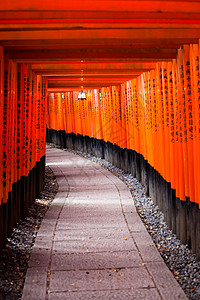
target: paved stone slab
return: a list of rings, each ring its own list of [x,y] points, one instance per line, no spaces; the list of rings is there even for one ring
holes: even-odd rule
[[[138,212],[126,212],[125,215],[126,220],[128,224],[128,226],[131,232],[145,231],[146,230],[145,227],[137,213]]]
[[[80,292],[72,291],[74,292],[56,293],[50,293],[49,298],[51,300],[87,300],[95,300],[93,299],[100,300],[129,300],[127,299],[134,300],[138,300],[142,299],[147,300],[161,300],[161,298],[155,288],[150,288],[146,289],[138,289],[130,290],[132,289],[124,290],[117,290],[95,291],[86,291]]]
[[[45,300],[46,294],[46,290],[47,272],[47,268],[41,267],[35,267],[33,268],[28,268],[28,270],[26,276],[25,285],[23,291],[22,300]]]
[[[100,205],[95,205],[91,206],[91,205],[70,202],[64,207],[60,215],[60,219],[65,218],[74,218],[74,216],[84,218],[95,216],[95,217],[100,216],[98,217],[108,216],[108,218],[111,214],[110,209],[111,211],[111,207],[110,206],[106,206],[102,208]],[[119,209],[121,207],[117,206],[113,206],[112,215],[114,215],[117,217],[121,218],[121,213]]]
[[[75,229],[80,228],[78,229],[85,228],[113,228],[126,227],[126,224],[124,220],[122,219],[118,221],[115,219],[100,219],[96,218],[90,219],[89,218],[83,219],[77,218],[76,220],[73,218],[69,219],[65,218],[67,219],[60,219],[58,223],[57,228],[58,230],[63,229]]]
[[[132,234],[134,237],[134,239],[138,247],[139,246],[150,245],[155,246],[155,245],[151,237],[147,231],[145,230],[146,231],[132,232]]]
[[[114,252],[108,251],[110,252],[92,253],[84,253],[58,254],[53,254],[52,259],[51,270],[78,270],[76,269],[82,270],[109,269],[132,267],[142,266],[142,261],[137,251],[128,251]]]
[[[72,198],[71,194],[69,198],[67,198],[66,206],[67,205],[69,204],[73,206],[81,205],[79,206],[84,205],[85,210],[86,209],[88,208],[92,210],[92,209],[97,208],[107,209],[107,210],[112,208],[115,209],[120,209],[121,211],[121,206],[119,202],[117,202],[115,198],[107,197],[107,198],[97,195],[96,197],[94,193],[94,195],[89,197],[87,196],[82,195],[81,197],[74,195]],[[104,205],[101,204],[103,203]]]
[[[122,289],[131,288],[135,289],[142,288],[150,288],[155,286],[152,280],[144,267],[137,267],[139,268],[122,269],[94,270],[82,271],[84,270],[70,271],[52,271],[50,281],[50,292],[74,291],[97,290]]]
[[[163,299],[178,300],[176,299],[186,300],[187,298],[185,294],[176,281],[167,267],[164,262],[151,262],[146,264],[147,267],[154,280],[159,291]]]
[[[122,215],[121,208],[119,205],[112,205],[113,209],[114,210],[110,211],[111,206],[102,205],[105,202],[101,201],[101,206],[100,204],[97,205],[93,204],[93,206],[89,205],[82,204],[82,200],[80,200],[76,202],[68,202],[63,208],[60,216],[58,217],[60,218],[64,217],[68,215],[68,217],[80,216],[84,216],[84,218],[88,218],[92,216],[102,218],[113,217],[115,216],[119,218],[123,218],[124,221],[124,219]]]
[[[146,231],[141,231],[143,232],[136,232],[132,233],[137,246],[139,250],[141,256],[144,262],[163,262],[163,260],[158,251],[150,236]]]
[[[127,237],[131,239],[130,233],[127,228],[128,227],[125,227],[121,228],[102,228],[92,229],[82,228],[81,230],[77,229],[59,230],[56,231],[54,239],[55,241],[62,240],[69,240],[67,241],[74,240],[88,240],[95,239],[93,240],[106,239],[115,239],[117,240],[118,238],[123,239],[127,238]]]
[[[54,232],[56,223],[54,220],[43,220],[43,221],[40,228],[38,233],[37,236],[37,237],[42,236],[40,237],[44,236],[48,237],[52,239],[53,237]]]
[[[54,244],[53,249],[53,253],[57,252],[62,253],[77,253],[94,252],[115,251],[123,251],[127,250],[131,251],[136,249],[135,245],[132,239],[126,239],[123,238],[119,239],[102,239],[96,240],[92,239],[88,240],[82,240],[80,239],[79,241],[75,240],[67,241],[55,241]]]
[[[38,248],[34,247],[32,251],[30,260],[29,261],[29,265],[28,263],[29,268],[36,267],[47,267],[49,266],[49,262],[51,257],[51,249],[46,249]]]
[[[115,185],[113,189],[113,185],[106,184],[108,185],[101,186],[97,185],[92,186],[90,185],[86,185],[83,187],[82,185],[81,187],[77,185],[75,186],[71,186],[70,189],[70,193],[74,192],[77,193],[85,193],[89,191],[94,194],[97,192],[95,191],[101,191],[104,195],[108,195],[108,199],[109,197],[109,193],[111,196],[114,192],[114,195],[118,195],[117,188],[116,190]]]

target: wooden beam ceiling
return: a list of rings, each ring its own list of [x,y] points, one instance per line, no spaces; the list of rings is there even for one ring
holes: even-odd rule
[[[36,73],[48,77],[49,88],[54,89],[60,88],[64,89],[85,87],[90,88],[119,84],[128,78],[133,78],[144,72],[155,68],[156,61],[170,60],[176,57],[177,49],[182,45],[188,43],[197,43],[200,36],[200,1],[196,0],[188,1],[171,1],[167,0],[161,1],[153,0],[149,1],[111,0],[76,0],[72,1],[52,0],[20,0],[16,1],[9,0],[0,2],[0,41],[9,57],[15,61],[28,63]],[[56,80],[52,79],[57,76]]]

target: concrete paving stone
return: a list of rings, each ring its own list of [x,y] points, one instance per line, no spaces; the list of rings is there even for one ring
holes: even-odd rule
[[[92,253],[84,253],[62,254],[53,254],[52,257],[51,270],[75,270],[79,269],[80,270],[87,270],[104,269],[108,268],[111,269],[131,267],[137,267],[142,265],[142,261],[137,251],[124,251],[114,252],[108,251],[110,252]]]
[[[80,193],[76,198],[76,194],[72,194],[67,197],[67,201],[66,202],[70,204],[72,208],[77,205],[83,206],[87,205],[92,207],[96,207],[102,209],[102,211],[105,207],[105,209],[111,205],[113,206],[113,209],[118,208],[120,212],[121,211],[121,207],[120,202],[118,197],[105,197],[105,196],[100,194],[99,191],[96,191],[96,197],[95,194],[88,196],[87,197],[84,193],[81,197]]]
[[[56,230],[65,230],[72,229],[76,230],[84,228],[89,229],[94,229],[115,228],[125,228],[127,227],[125,222],[124,222],[121,224],[116,221],[118,220],[109,223],[105,223],[105,224],[99,221],[97,224],[97,222],[85,221],[84,222],[78,221],[73,223],[69,221],[73,219],[69,219],[66,223],[66,220],[64,219],[60,219],[58,222]]]
[[[102,194],[105,194],[110,193],[116,195],[114,194],[118,195],[118,193],[116,187],[112,185],[111,187],[110,184],[105,184],[107,185],[101,186],[96,185],[94,186],[89,185],[81,186],[81,187],[77,185],[78,186],[70,186],[70,193],[74,191],[77,192],[85,192],[83,193],[90,191],[94,191],[95,194],[96,190],[100,191],[98,190],[100,190]]]
[[[130,231],[142,231],[146,230],[145,226],[144,225],[137,213],[138,212],[128,213],[126,211],[125,216],[125,217],[127,221]]]
[[[126,213],[136,213],[136,209],[134,205],[132,204],[124,204],[122,205],[123,209],[123,212]]]
[[[140,245],[142,246],[146,245],[150,245],[155,246],[155,245],[151,237],[147,231],[142,231],[140,232],[132,232],[133,237],[135,241],[138,246]]]
[[[93,218],[91,219],[87,218],[77,219],[69,218],[71,219],[59,219],[57,226],[57,230],[62,229],[75,229],[79,228],[80,229],[84,227],[87,228],[101,228],[108,227],[106,228],[112,227],[117,228],[122,227],[126,227],[126,225],[125,221],[121,218],[120,220],[114,219],[115,220],[109,219],[109,220],[104,218],[104,219]]]
[[[111,224],[104,224],[100,223],[98,224],[88,223],[84,223],[74,224],[63,222],[59,221],[56,230],[69,230],[67,229],[73,230],[71,229],[77,230],[81,230],[81,228],[85,227],[87,229],[98,229],[98,228],[102,229],[107,228],[107,229],[116,228],[126,228],[126,224],[121,225],[116,222]]]
[[[163,260],[158,251],[155,245],[154,244],[150,245],[142,245],[141,244],[137,245],[137,246],[139,250],[143,260],[145,263],[148,262],[163,262]]]
[[[111,211],[110,214],[108,213],[102,216],[103,215],[97,215],[87,216],[80,218],[79,217],[79,216],[75,214],[74,217],[75,218],[69,216],[66,218],[64,217],[64,219],[60,218],[59,221],[59,222],[63,222],[67,223],[68,222],[71,224],[78,224],[82,225],[87,224],[95,224],[99,225],[103,224],[104,225],[108,224],[109,225],[117,222],[118,225],[126,225],[125,220],[122,214],[120,216],[118,213],[116,217]],[[64,212],[63,215],[64,216]]]
[[[65,196],[67,193],[69,189],[69,185],[67,181],[65,180],[60,181],[62,180],[58,181],[57,181],[59,188],[58,197],[65,197]],[[56,177],[57,179],[57,176]]]
[[[122,228],[106,228],[88,229],[84,228],[80,229],[57,230],[56,229],[54,240],[63,240],[90,239],[115,239],[120,238],[118,239],[130,237],[130,234],[126,226]]]
[[[89,201],[88,203],[102,205],[101,203],[103,202],[105,204],[111,202],[116,204],[120,204],[120,200],[118,195],[116,193],[115,195],[110,191],[107,195],[106,193],[101,191],[102,190],[93,190],[89,191],[89,193],[85,191],[80,191],[76,190],[75,192],[70,192],[68,196],[68,199],[69,203],[72,199],[75,201],[79,202],[87,200]]]
[[[32,248],[45,249],[51,249],[52,245],[52,239],[51,239],[48,237],[40,237],[36,238],[36,240],[34,244],[34,247]]]
[[[100,194],[101,190],[105,195],[104,189],[105,190],[109,191],[110,189],[112,192],[112,188],[109,183],[100,185],[100,184],[80,182],[70,182],[70,190],[73,191],[75,189],[81,192],[90,191],[98,191]],[[117,196],[117,193],[116,194]]]
[[[59,191],[57,192],[56,197],[54,200],[61,199],[65,199],[66,197],[67,194],[68,196],[68,188],[66,186],[66,181],[64,185],[60,185],[59,187]],[[54,204],[54,201],[53,202]]]
[[[32,268],[28,268],[28,270],[26,276],[24,287],[23,291],[22,300],[45,300],[46,296],[46,292],[47,272],[47,268],[41,267],[34,267]]]
[[[113,201],[111,202],[110,200],[105,202],[104,198],[103,200],[99,199],[94,201],[91,199],[87,198],[84,199],[80,198],[76,199],[70,198],[69,200],[68,198],[63,208],[64,210],[66,205],[66,209],[73,210],[78,209],[76,210],[81,212],[84,211],[88,211],[88,213],[91,213],[96,210],[102,210],[108,213],[109,211],[111,212],[113,207],[113,211],[117,213],[122,212],[121,206],[119,202]],[[99,202],[101,201],[102,203]]]
[[[81,180],[72,180],[69,178],[68,180],[69,184],[71,187],[76,186],[93,186],[91,187],[96,186],[100,186],[100,188],[103,188],[104,185],[107,185],[112,186],[112,183],[110,183],[110,180],[101,180],[97,181],[94,179],[85,177]]]
[[[114,179],[113,181],[113,176],[111,179],[113,183],[116,187],[116,189],[120,192],[126,193],[130,193],[130,192],[127,186],[122,180],[118,179],[117,183]],[[112,176],[112,175],[113,174],[109,175]]]
[[[93,171],[83,170],[78,173],[80,174],[69,175],[67,176],[67,180],[70,182],[76,182],[83,181],[87,183],[93,183],[93,182],[101,184],[106,184],[108,183],[112,185],[114,184],[104,175],[99,172],[98,172],[94,169]]]
[[[85,216],[96,215],[102,215],[105,213],[106,215],[111,214],[111,212],[116,215],[121,214],[121,208],[119,204],[113,205],[112,206],[113,209],[111,211],[111,205],[104,205],[92,203],[88,203],[88,200],[83,203],[85,204],[83,204],[81,199],[79,202],[76,200],[78,202],[68,202],[63,208],[62,213],[60,217],[62,217],[62,214],[75,215],[80,216],[87,215]]]
[[[48,229],[46,230],[52,230],[50,229],[55,228],[55,224],[56,224],[55,220],[47,219],[44,218],[42,221],[40,228],[40,230],[44,229],[44,230]]]
[[[101,208],[106,213],[108,214],[111,210],[112,206],[113,207],[113,211],[116,215],[120,213],[118,212],[121,212],[121,208],[119,204],[107,204],[103,205],[103,206],[97,203],[91,203],[87,200],[81,200],[81,202],[78,202],[76,199],[76,202],[67,202],[64,206],[62,212],[63,213],[67,214],[67,209],[69,212],[69,216],[72,215],[77,214],[77,216],[84,216],[86,213],[88,216],[92,215],[96,215],[100,213],[101,212]]]
[[[31,255],[28,266],[31,267],[48,267],[50,259],[51,251],[51,249],[38,248],[34,247],[31,253]]]
[[[57,182],[65,182],[66,180],[65,176],[63,176],[63,171],[59,168],[52,167],[52,168],[54,172],[54,174],[56,177]]]
[[[49,300],[95,300],[138,300],[142,299],[147,300],[161,300],[161,298],[155,288],[150,288],[148,289],[138,289],[130,290],[132,289],[124,290],[116,290],[94,291],[87,291],[77,292],[75,291],[71,292],[67,291],[62,293],[50,293],[49,298]]]
[[[152,280],[144,267],[139,267],[137,268],[127,268],[118,270],[118,269],[99,270],[79,271],[52,271],[50,281],[50,292],[75,291],[107,290],[112,289],[127,289],[134,288],[132,289],[145,288],[150,288],[155,286]]]
[[[106,211],[104,208],[98,207],[100,208],[93,210],[95,209],[85,210],[84,208],[80,209],[79,208],[77,204],[76,207],[72,208],[72,206],[69,207],[69,209],[67,209],[68,207],[63,208],[63,209],[59,217],[60,220],[65,219],[70,219],[79,218],[84,221],[88,219],[90,219],[93,223],[98,218],[100,221],[102,218],[102,222],[105,222],[106,218],[108,221],[109,219],[114,220],[119,220],[119,222],[124,222],[124,219],[120,210],[119,209],[111,211],[107,209]]]
[[[100,194],[99,191],[95,191],[95,193],[92,191],[93,192],[88,195],[87,195],[84,193],[77,193],[77,197],[76,198],[76,194],[70,194],[68,197],[66,202],[68,203],[75,204],[84,204],[93,206],[102,207],[102,208],[108,206],[118,206],[119,209],[121,209],[121,206],[119,198],[117,196],[113,196],[109,195],[108,196]]]
[[[123,192],[122,191],[127,193],[128,191],[129,193],[129,190],[123,181],[120,180],[120,179],[116,181],[117,180],[113,180],[113,178],[110,178],[110,179],[115,187],[118,191],[119,193],[119,191]]]
[[[37,234],[37,237],[41,237],[39,236],[44,237],[42,236],[52,238],[54,233],[55,227],[56,222],[53,222],[50,224],[46,222],[43,221],[45,220],[43,220],[40,228]]]
[[[54,206],[57,207],[55,206],[59,207],[62,207],[63,204],[65,204],[67,196],[68,196],[68,195],[67,191],[64,196],[65,197],[56,197],[55,201],[53,202],[49,209],[51,210],[51,206],[52,208],[53,206],[52,210],[53,208],[54,210]]]
[[[95,181],[96,178],[96,182],[106,182],[110,181],[106,176],[97,170],[93,168],[89,169],[77,169],[76,171],[72,172],[71,171],[65,172],[65,176],[67,176],[67,180],[69,181],[71,180],[75,181],[84,180]]]
[[[63,205],[63,204],[59,205],[54,205],[54,207],[51,207],[51,210],[48,210],[45,216],[46,221],[47,220],[49,219],[53,219],[57,220],[58,218]]]
[[[163,299],[178,300],[176,299],[182,300],[186,300],[187,298],[185,294],[179,285],[174,278],[172,274],[165,264],[164,262],[150,262],[152,263],[147,263],[146,265],[150,273],[153,278],[160,293],[163,298]]]
[[[125,204],[133,204],[134,206],[134,202],[132,197],[129,191],[126,193],[120,193],[121,202]]]
[[[84,168],[80,168],[80,166],[77,168],[73,168],[75,169],[69,168],[71,169],[65,169],[64,174],[65,172],[65,176],[66,174],[68,178],[79,178],[79,176],[83,176],[85,174],[87,176],[93,176],[91,175],[100,176],[104,176],[99,170],[93,167],[93,166],[84,170]]]
[[[119,239],[107,239],[91,240],[93,239],[87,240],[78,240],[80,241],[74,240],[67,241],[65,240],[59,241],[55,241],[53,247],[53,253],[76,253],[95,252],[116,251],[123,251],[131,250],[129,251],[136,250],[136,249],[135,245],[132,239],[128,239],[122,238],[121,240]]]
[[[94,201],[94,203],[96,202],[100,204],[102,203],[98,201],[102,200],[101,199],[105,202],[109,199],[110,200],[112,199],[113,201],[118,202],[120,203],[120,199],[118,194],[116,191],[116,193],[111,190],[107,191],[98,189],[91,189],[88,191],[89,190],[70,189],[70,191],[68,195],[68,198],[77,198],[77,200],[82,199],[89,199]]]
[[[73,176],[71,175],[67,175],[65,172],[65,176],[67,176],[67,180],[69,183],[74,182],[80,183],[83,182],[87,184],[105,184],[109,184],[113,185],[113,183],[104,175],[99,172],[95,172],[95,170],[91,171],[86,170],[88,171],[87,172],[85,171],[77,173],[76,172]]]
[[[130,213],[135,212],[136,214],[136,208],[133,200],[131,196],[132,195],[127,195],[129,196],[121,196],[121,203],[123,210],[123,211],[128,213],[129,211]]]

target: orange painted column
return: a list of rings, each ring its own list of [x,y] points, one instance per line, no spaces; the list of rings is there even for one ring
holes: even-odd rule
[[[3,92],[4,84],[3,80],[4,74],[4,59],[3,48],[4,47],[0,46],[0,206],[3,202],[3,108],[4,96]]]
[[[30,65],[28,65],[27,68],[27,82],[26,86],[25,105],[25,111],[26,129],[26,153],[27,159],[26,166],[27,164],[26,171],[26,176],[28,176],[29,172],[31,169],[31,156],[32,154],[30,150],[31,138],[31,103],[32,79],[32,73]]]
[[[200,154],[199,156],[200,150],[200,77],[199,64],[200,46],[197,44],[195,44],[190,46],[190,50],[191,68],[192,72],[191,73],[191,84],[193,91],[192,103],[193,111],[193,119],[194,123],[193,130],[193,140],[194,160],[194,174],[195,202],[199,204],[200,207],[200,167],[199,169],[200,161]]]
[[[99,139],[103,139],[102,121],[101,108],[101,100],[100,96],[101,98],[100,91],[98,90],[96,90],[96,102],[97,118],[97,138]]]
[[[179,181],[179,116],[178,101],[179,97],[178,86],[178,80],[177,65],[177,61],[174,59],[172,63],[172,73],[173,85],[173,89],[174,109],[174,124],[175,128],[174,135],[174,155],[175,157],[174,172],[175,179],[174,183],[174,187],[176,190],[176,195],[178,198],[180,194]]]
[[[133,150],[138,151],[136,152],[140,153],[139,136],[139,117],[138,112],[139,98],[138,83],[137,79],[133,79],[132,82],[132,88],[133,92],[132,96],[133,100],[133,126],[134,132],[133,130],[134,142],[134,146]]]
[[[177,59],[178,75],[178,105],[177,110],[178,108],[178,119],[179,127],[178,125],[179,135],[178,141],[179,149],[179,153],[178,157],[179,161],[179,187],[180,193],[178,196],[181,200],[185,200],[185,196],[189,196],[188,174],[188,149],[187,132],[186,115],[185,82],[184,74],[183,57],[183,50],[179,48],[178,53]]]
[[[21,78],[21,102],[21,138],[21,156],[22,154],[21,161],[21,176],[27,176],[27,158],[28,160],[27,151],[27,140],[26,142],[27,129],[26,122],[27,124],[26,111],[26,99],[27,79],[27,67],[23,62],[20,66]]]
[[[161,150],[160,153],[160,172],[164,179],[166,179],[166,163],[165,159],[166,155],[165,138],[165,123],[164,104],[164,94],[163,69],[163,65],[162,63],[158,63],[158,75],[159,97],[158,101],[159,118],[158,123],[159,121],[159,131],[160,135],[159,137]]]
[[[75,108],[74,101],[73,92],[69,92],[68,97],[69,97],[68,99],[70,102],[71,118],[71,132],[75,132]]]
[[[124,97],[125,103],[125,116],[124,121],[125,119],[126,133],[126,148],[130,149],[131,139],[131,130],[132,128],[130,120],[131,108],[130,90],[130,84],[128,80],[125,84],[125,99]]]
[[[86,136],[87,129],[86,122],[86,105],[87,99],[85,100],[81,100],[79,101],[80,105],[81,113],[81,117],[82,131],[82,135],[85,136]],[[88,98],[88,95],[87,96]]]
[[[108,121],[108,139],[112,144],[113,140],[113,112],[112,108],[113,110],[112,97],[112,91],[111,87],[108,87],[107,90],[107,105]]]
[[[169,146],[170,158],[170,162],[169,160],[170,166],[170,180],[172,189],[175,189],[175,120],[174,101],[174,95],[173,90],[174,86],[173,85],[173,77],[172,62],[168,62],[167,67],[168,86],[169,102],[169,140],[170,148]]]
[[[156,107],[155,88],[155,73],[154,71],[150,71],[149,74],[149,79],[148,90],[150,95],[149,98],[149,115],[150,113],[149,120],[149,148],[150,148],[149,152],[150,156],[148,159],[149,163],[154,167],[155,167],[155,154],[154,156],[156,142],[155,137],[155,129],[156,131],[155,125]]]
[[[116,88],[116,100],[115,117],[116,127],[117,137],[116,144],[118,145],[120,144],[121,134],[122,121],[121,116],[121,88],[122,87],[118,86]]]
[[[64,129],[62,129],[66,131],[64,132],[67,132],[67,125],[66,110],[66,93],[62,93],[62,98],[63,112],[63,125]]]
[[[163,100],[164,120],[163,119],[164,126],[164,140],[165,154],[163,158],[165,161],[165,178],[167,182],[170,182],[170,142],[169,144],[170,138],[170,130],[169,125],[170,127],[169,120],[169,98],[168,79],[167,66],[167,62],[163,62],[162,65],[162,79],[163,85],[162,83],[163,89]]]
[[[55,113],[54,98],[54,93],[49,93],[48,97],[49,109],[49,115],[50,113],[49,119],[50,129],[55,129],[56,124],[55,119]]]
[[[63,118],[62,103],[61,93],[55,93],[55,95],[57,102],[57,131],[63,130]]]
[[[188,159],[188,183],[190,200],[193,202],[195,201],[194,175],[194,151],[193,147],[194,131],[194,121],[193,117],[194,111],[193,113],[194,107],[193,105],[194,103],[193,99],[194,95],[194,91],[191,87],[191,75],[190,54],[190,49],[189,45],[184,45],[183,48],[183,66],[184,80],[185,100],[186,120],[185,118],[184,125],[185,125],[183,134],[185,139],[187,137]]]
[[[127,104],[127,97],[126,99],[127,90],[125,84],[122,84],[121,87],[121,107],[122,123],[121,121],[122,125],[121,140],[119,147],[120,146],[122,148],[127,148],[127,126],[126,120]]]
[[[31,169],[33,169],[36,163],[36,150],[35,152],[36,146],[36,142],[35,138],[36,134],[36,116],[35,97],[34,89],[35,81],[35,77],[36,77],[35,73],[31,71],[31,75],[30,94],[30,109],[31,113],[30,114],[31,118],[30,129],[30,165]]]
[[[36,160],[37,162],[40,161],[41,141],[41,107],[42,89],[42,77],[39,75],[37,75],[36,78],[36,99],[35,103],[36,107]]]
[[[106,101],[105,88],[102,88],[101,91],[101,108],[102,124],[102,133],[104,141],[107,142],[107,129],[106,131],[107,126],[106,121],[107,123],[106,117],[107,119],[106,103]]]
[[[41,94],[41,119],[40,132],[41,136],[40,147],[40,158],[44,156],[46,151],[46,119],[47,101],[47,83],[46,78],[43,77],[42,79]]]
[[[9,57],[5,55],[4,62],[4,92],[3,113],[3,132],[2,136],[3,154],[3,203],[6,203],[8,198],[9,186],[10,163],[9,143],[10,141],[10,129],[9,125],[10,119],[10,109],[9,111],[10,103],[9,90],[10,86],[9,67],[10,62],[9,61]]]
[[[12,131],[11,140],[11,144],[10,144],[12,156],[11,154],[11,170],[10,191],[12,188],[12,184],[17,182],[17,150],[16,152],[17,144],[17,101],[16,97],[17,97],[16,91],[17,83],[17,66],[15,62],[11,62],[11,95],[10,93],[11,101],[11,115],[12,121],[10,125],[12,126],[11,133]]]

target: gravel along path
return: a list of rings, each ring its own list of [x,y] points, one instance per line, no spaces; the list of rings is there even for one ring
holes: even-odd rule
[[[16,300],[21,299],[23,287],[29,259],[36,236],[43,218],[57,192],[58,188],[57,182],[54,175],[52,171],[49,167],[46,167],[45,172],[45,182],[43,191],[41,191],[39,198],[35,200],[35,202],[29,209],[28,215],[24,220],[19,222],[13,232],[7,243],[5,248],[0,255],[0,300]]]
[[[181,243],[167,226],[165,222],[163,213],[159,210],[158,206],[153,203],[152,199],[146,196],[143,186],[130,174],[128,174],[103,159],[97,158],[89,154],[78,151],[74,151],[66,149],[62,149],[73,153],[84,157],[93,161],[110,171],[126,183],[131,193],[138,213],[141,218],[165,262],[184,291],[189,300],[200,300],[200,261],[197,261],[196,257],[187,246]]]

